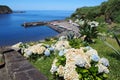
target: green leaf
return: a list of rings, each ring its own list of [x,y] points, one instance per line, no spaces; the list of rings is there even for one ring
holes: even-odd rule
[[[98,73],[98,67],[91,66],[93,67],[90,67],[89,71],[92,73]]]
[[[103,72],[103,77],[106,78],[108,78],[108,75],[104,73]]]
[[[97,77],[96,76],[96,80],[103,80],[101,78]]]
[[[82,78],[82,74],[79,74],[79,79],[81,80]]]

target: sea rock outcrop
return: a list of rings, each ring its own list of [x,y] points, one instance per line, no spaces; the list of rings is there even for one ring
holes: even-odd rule
[[[2,5],[0,5],[0,14],[9,14],[13,12],[12,9],[11,10],[8,6]]]

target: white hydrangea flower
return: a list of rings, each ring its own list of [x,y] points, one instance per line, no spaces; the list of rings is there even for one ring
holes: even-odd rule
[[[108,59],[104,58],[102,58],[99,60],[99,64],[100,63],[107,67],[109,66],[109,62]]]
[[[94,21],[90,22],[87,23],[92,27],[96,27],[100,24],[98,22]]]
[[[97,64],[96,66],[98,67],[98,73],[104,73],[102,72],[106,73],[109,73],[109,69],[105,66],[101,64]]]
[[[59,61],[55,58],[54,60],[51,68],[50,71],[52,74],[57,71],[58,67],[56,66],[56,62]]]
[[[64,67],[61,65],[60,65],[57,70],[58,73],[60,77],[63,77],[64,75]]]
[[[21,48],[21,53],[24,53],[25,52],[25,48]]]
[[[43,52],[47,49],[43,46],[41,45],[43,44],[36,44],[38,45],[34,45],[27,48],[29,50],[33,52],[31,53],[38,54],[43,54]]]
[[[21,42],[20,42],[12,46],[11,47],[11,48],[17,51],[20,50],[20,45],[23,43]]]
[[[79,76],[75,69],[76,67],[77,66],[73,65],[75,63],[72,62],[67,64],[66,63],[64,70],[65,70],[64,73],[64,79],[67,80],[79,80]]]
[[[52,74],[57,71],[58,67],[54,65],[54,66],[51,67],[50,71]]]
[[[24,55],[26,58],[29,58],[30,55],[32,55],[32,51],[31,50],[25,49],[24,52],[25,52]]]
[[[75,48],[71,49],[68,49],[65,55],[69,62],[73,61],[74,61],[75,64],[73,65],[79,65],[77,66],[89,68],[91,66],[90,63],[90,58],[84,53],[83,48],[79,49],[73,49]],[[70,60],[71,60],[72,61],[70,61]]]
[[[47,56],[50,56],[50,50],[46,49],[44,53],[46,57]]]
[[[85,67],[86,63],[87,64],[83,57],[79,57],[75,56],[78,58],[75,58],[75,64],[80,67]]]
[[[25,50],[25,54],[30,55],[28,56],[32,55],[32,51],[30,50]]]
[[[60,51],[61,50],[70,48],[70,46],[68,41],[59,41],[54,45],[54,49]]]
[[[91,49],[86,52],[85,54],[90,57],[93,55],[98,55],[97,51],[96,50],[91,48]]]

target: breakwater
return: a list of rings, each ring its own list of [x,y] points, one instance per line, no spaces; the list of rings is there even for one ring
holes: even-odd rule
[[[28,23],[23,23],[22,26],[26,27],[37,26],[46,25],[48,23],[46,22],[26,22]]]
[[[51,28],[60,33],[66,31],[67,29],[63,27],[58,26],[60,25],[56,25],[50,24],[55,21],[51,21],[49,22],[27,22],[22,24],[22,26],[24,26],[26,28],[37,26],[41,26],[45,25]]]
[[[22,26],[27,27],[39,26],[43,26],[44,25],[49,27],[50,28],[51,28],[56,31],[60,33],[59,35],[67,35],[69,31],[74,31],[72,32],[76,35],[75,36],[79,37],[80,36],[79,32],[79,28],[75,25],[72,24],[67,21],[63,20],[53,20],[55,21],[41,22],[30,22],[22,24]]]

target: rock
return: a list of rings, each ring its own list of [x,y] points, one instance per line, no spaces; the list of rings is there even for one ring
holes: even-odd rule
[[[13,12],[9,7],[4,5],[0,5],[0,14],[9,14]]]

